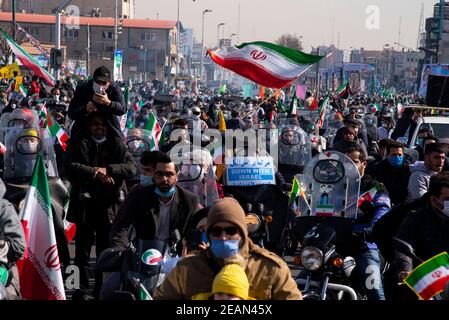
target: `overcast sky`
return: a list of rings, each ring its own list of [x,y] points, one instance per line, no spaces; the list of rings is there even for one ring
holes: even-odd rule
[[[286,32],[303,36],[304,51],[309,52],[312,45],[323,45],[338,44],[338,32],[340,36],[340,48],[348,50],[352,47],[357,48],[363,47],[370,50],[381,49],[387,42],[392,47],[399,38],[399,30],[401,30],[400,43],[406,47],[416,48],[421,6],[424,2],[424,19],[433,15],[433,5],[438,1],[434,0],[194,0],[180,0],[180,20],[184,26],[193,28],[195,38],[201,42],[201,33],[202,11],[207,8],[214,11],[205,15],[205,45],[215,45],[217,41],[217,25],[222,22],[226,23],[224,30],[226,38],[233,33],[238,33],[238,9],[240,3],[240,28],[239,37],[240,43],[244,42],[261,40],[273,42],[281,35]],[[161,20],[177,20],[177,0],[136,0],[136,18],[145,18],[156,19],[158,15]],[[376,11],[365,12],[371,6],[376,6],[378,10],[379,29],[376,29]],[[366,27],[367,21],[371,26],[371,30]],[[219,30],[221,39],[223,26]],[[233,37],[233,44],[237,41],[237,37]],[[401,28],[398,27],[401,19]]]

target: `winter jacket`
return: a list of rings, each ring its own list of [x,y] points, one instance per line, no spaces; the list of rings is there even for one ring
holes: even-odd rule
[[[68,178],[71,183],[70,202],[67,216],[67,220],[74,223],[83,223],[94,217],[100,218],[99,212],[106,212],[111,224],[114,221],[117,209],[126,191],[124,184],[124,180],[133,178],[137,172],[136,165],[132,156],[127,150],[126,145],[117,137],[109,137],[106,142],[100,145],[96,144],[91,138],[85,138],[75,143],[71,142],[68,147],[65,162],[65,171]],[[94,178],[95,171],[95,167],[105,167],[109,176],[115,180],[115,185],[107,185],[103,184]]]
[[[372,230],[379,219],[381,219],[385,214],[391,210],[391,202],[387,192],[386,191],[384,186],[367,174],[362,177],[360,192],[361,196],[375,188],[378,189],[370,201],[369,196],[364,200],[359,200],[360,202],[357,218],[357,224],[354,231],[368,230]],[[352,243],[360,250],[369,249],[377,249],[377,245],[370,239],[368,239],[361,244],[356,242]]]
[[[4,237],[8,245],[9,249],[7,255],[8,262],[11,264],[15,263],[18,260],[23,257],[26,248],[26,244],[24,232],[17,213],[12,204],[7,200],[3,198],[6,192],[6,187],[2,180],[0,180],[0,227]]]
[[[414,200],[424,195],[427,191],[429,186],[430,178],[438,173],[429,169],[425,166],[424,162],[418,161],[411,167],[411,174],[408,185],[408,200]]]
[[[259,300],[298,300],[302,299],[301,293],[291,275],[291,272],[285,262],[275,254],[254,244],[248,239],[240,250],[240,254],[245,258],[238,262],[245,270],[250,285],[249,292],[249,296]],[[156,291],[155,300],[190,300],[195,294],[211,292],[212,288],[212,284],[215,276],[220,270],[223,264],[213,257],[212,251],[209,249],[196,255],[187,257],[181,260]]]
[[[151,185],[132,191],[119,208],[117,216],[112,227],[112,246],[125,248],[128,244],[128,235],[129,227],[133,224],[136,234],[136,238],[144,240],[150,240],[154,239],[157,232],[156,227],[158,223],[160,206],[158,197],[155,192],[156,185]],[[199,209],[199,200],[197,196],[179,186],[175,186],[177,190],[172,201],[170,220],[170,233],[177,229],[183,235],[186,223],[191,216]]]
[[[449,218],[438,212],[428,202],[425,206],[407,216],[400,226],[399,231],[396,236],[400,239],[408,243],[414,248],[416,256],[425,261],[433,256],[445,251],[449,253]],[[412,258],[396,249],[395,254],[395,263],[398,271],[410,271],[419,264],[413,262]]]
[[[387,190],[391,200],[392,204],[398,204],[407,199],[408,193],[407,187],[409,182],[410,174],[410,169],[408,165],[404,165],[399,168],[395,168],[389,164],[388,160],[382,160],[382,161],[373,166],[370,170],[370,174],[378,181],[384,184]]]
[[[76,89],[74,96],[70,103],[68,111],[69,118],[76,121],[75,122],[72,128],[70,137],[74,138],[78,138],[80,133],[86,133],[87,125],[86,121],[87,115],[86,107],[89,102],[93,102],[98,111],[104,115],[109,125],[113,130],[116,136],[123,137],[118,116],[124,115],[127,111],[127,107],[124,101],[123,95],[119,87],[112,82],[106,90],[108,97],[112,102],[111,106],[107,106],[98,104],[93,101],[94,92],[93,85],[93,80],[89,80],[89,81],[81,83]]]

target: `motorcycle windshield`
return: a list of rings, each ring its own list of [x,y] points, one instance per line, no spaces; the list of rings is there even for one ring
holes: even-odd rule
[[[134,129],[129,129],[127,133],[126,142],[128,150],[132,155],[134,159],[137,166],[137,177],[139,177],[141,173],[141,166],[140,162],[143,152],[152,150],[151,145],[152,136],[150,131],[142,129],[136,128],[132,128]]]
[[[304,166],[311,160],[311,143],[309,138],[307,134],[300,127],[296,126],[286,126],[282,128],[282,130],[279,139],[279,164],[289,165]]]
[[[302,216],[318,216],[341,217],[355,219],[357,218],[357,211],[361,177],[357,167],[352,160],[345,155],[335,151],[328,151],[321,154],[316,155],[305,167],[302,175],[297,176],[303,196],[299,196],[299,209]]]
[[[4,179],[31,178],[33,173],[37,155],[41,155],[46,167],[48,177],[54,178],[58,178],[58,172],[55,154],[53,144],[53,138],[48,130],[49,129],[37,129],[31,130],[37,133],[37,135],[28,133],[29,129],[13,128],[7,128],[5,138],[6,146],[7,150],[5,154],[4,163]]]
[[[211,204],[219,198],[215,175],[213,168],[213,161],[210,152],[202,148],[194,148],[193,150],[183,154],[180,158],[176,159],[176,163],[178,163],[180,168],[180,174],[178,180],[178,185],[190,191],[198,196],[202,205],[207,206]]]

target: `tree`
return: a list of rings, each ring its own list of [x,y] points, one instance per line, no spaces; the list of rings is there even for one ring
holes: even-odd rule
[[[284,34],[278,38],[275,42],[280,45],[291,48],[297,50],[302,51],[303,47],[302,46],[302,42],[301,37],[291,34]]]

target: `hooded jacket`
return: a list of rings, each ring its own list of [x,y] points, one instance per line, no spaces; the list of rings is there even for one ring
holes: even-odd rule
[[[408,200],[414,200],[419,198],[423,196],[427,191],[429,186],[430,178],[438,173],[431,170],[425,166],[424,162],[418,160],[411,168],[411,174],[408,185]]]
[[[246,241],[240,251],[240,255],[234,256],[235,260],[232,263],[237,263],[244,268],[250,285],[249,292],[249,296],[259,300],[298,300],[302,299],[301,293],[292,277],[289,269],[286,263],[279,257],[273,253],[254,244],[246,237]],[[187,257],[181,260],[158,288],[155,295],[155,300],[191,300],[196,294],[211,292],[213,283],[215,276],[220,270],[224,263],[213,256],[212,251],[209,249],[196,255]]]

